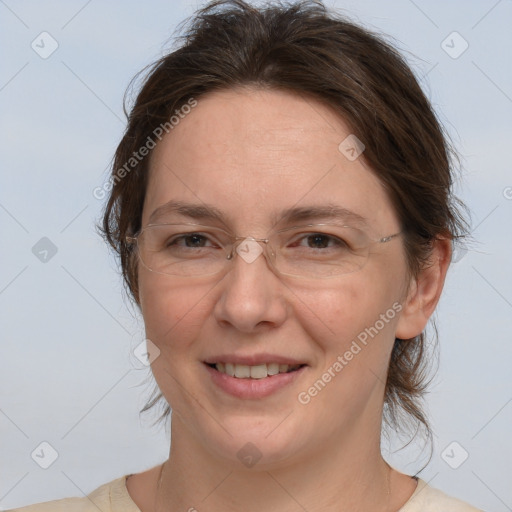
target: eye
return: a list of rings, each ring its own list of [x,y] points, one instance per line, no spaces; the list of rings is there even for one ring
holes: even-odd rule
[[[189,233],[184,233],[168,237],[163,247],[170,250],[180,250],[207,249],[212,248],[217,249],[222,246],[222,243],[216,242],[213,236],[208,235],[196,232]]]
[[[348,249],[349,247],[346,242],[338,237],[324,233],[315,233],[301,234],[300,237],[292,244],[304,247],[315,249]]]
[[[175,236],[168,240],[165,247],[176,246],[191,248],[200,248],[205,247],[205,245],[209,240],[207,237],[199,233],[188,233],[176,236]]]

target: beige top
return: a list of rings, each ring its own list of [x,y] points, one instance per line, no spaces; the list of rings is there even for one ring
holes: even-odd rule
[[[128,493],[126,485],[126,479],[128,475],[122,477],[100,486],[86,497],[78,498],[67,498],[28,506],[11,510],[6,512],[131,512],[141,512]],[[466,503],[447,495],[441,491],[430,486],[419,477],[417,486],[412,496],[398,512],[482,512],[482,511]]]

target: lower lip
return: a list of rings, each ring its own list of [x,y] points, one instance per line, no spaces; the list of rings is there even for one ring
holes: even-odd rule
[[[244,378],[238,378],[229,376],[228,374],[222,373],[204,363],[204,365],[209,373],[214,383],[225,392],[238,398],[247,399],[258,399],[267,397],[289,385],[295,381],[305,370],[308,366],[304,366],[295,371],[275,375],[260,379]]]

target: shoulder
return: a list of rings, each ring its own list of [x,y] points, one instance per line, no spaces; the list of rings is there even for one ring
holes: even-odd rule
[[[449,496],[440,490],[430,486],[427,482],[419,478],[417,487],[414,493],[402,508],[397,512],[483,512],[479,509],[471,505],[456,498]]]
[[[131,499],[127,491],[126,484],[126,475],[122,477],[102,485],[84,497],[75,497],[60,499],[52,501],[30,505],[20,508],[12,509],[5,512],[114,512],[141,512],[140,510]]]

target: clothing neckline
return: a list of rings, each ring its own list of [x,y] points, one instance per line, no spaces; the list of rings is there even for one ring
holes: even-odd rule
[[[134,474],[129,474],[123,476],[112,482],[112,491],[111,496],[112,512],[142,512],[129,494],[126,483],[127,479]],[[397,512],[407,512],[407,508],[423,489],[428,486],[428,482],[415,475],[409,477],[416,480],[417,484],[413,493]],[[114,494],[118,501],[112,499]],[[127,507],[131,507],[128,510]]]

